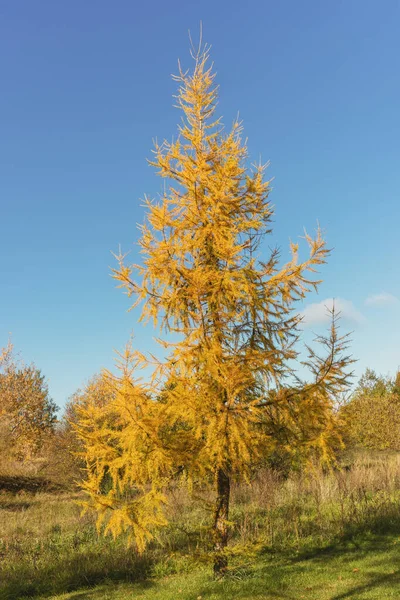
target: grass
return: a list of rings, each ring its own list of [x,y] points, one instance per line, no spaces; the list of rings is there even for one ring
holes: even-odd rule
[[[86,516],[82,517],[77,502],[79,495],[75,493],[37,493],[21,492],[16,495],[5,493],[0,495],[0,599],[9,600],[54,593],[63,590],[73,590],[81,586],[91,585],[108,578],[118,581],[130,578],[137,579],[146,577],[151,562],[148,556],[142,560],[134,551],[128,552],[122,539],[115,542],[98,535],[92,517]]]
[[[400,536],[374,537],[356,545],[332,548],[322,553],[317,552],[311,555],[270,555],[259,557],[254,565],[235,569],[227,579],[221,582],[212,580],[208,569],[202,568],[195,569],[189,576],[181,575],[152,580],[139,584],[109,585],[105,584],[89,590],[53,597],[53,600],[129,600],[136,598],[147,600],[194,600],[198,599],[219,600],[233,599],[248,600],[298,600],[306,598],[310,600],[320,600],[369,599],[383,600],[400,597],[400,561],[399,550]]]
[[[250,487],[235,487],[233,496],[232,519],[235,523],[232,533],[230,573],[223,582],[212,581],[209,564],[205,564],[203,551],[209,542],[206,526],[210,516],[202,506],[192,501],[181,487],[171,491],[169,513],[171,524],[141,557],[133,548],[127,549],[124,539],[114,540],[98,536],[92,515],[81,516],[77,502],[79,494],[34,477],[0,477],[0,600],[15,600],[26,598],[91,600],[160,599],[277,599],[296,600],[302,598],[325,600],[376,598],[381,600],[400,597],[400,462],[398,456],[382,457],[359,460],[351,470],[324,475],[320,473],[292,477],[284,481],[268,470]]]

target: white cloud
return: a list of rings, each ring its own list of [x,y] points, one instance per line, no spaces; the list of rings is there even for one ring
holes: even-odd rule
[[[399,299],[393,295],[385,292],[377,294],[368,296],[365,301],[365,305],[370,306],[374,306],[379,307],[393,305],[399,303]]]
[[[331,316],[328,310],[332,310],[334,304],[336,314],[340,316],[343,320],[350,321],[357,324],[361,324],[365,321],[365,317],[356,309],[351,301],[340,298],[328,298],[320,302],[309,304],[300,314],[303,318],[303,326],[310,327],[317,325],[322,325],[329,324],[331,320]]]

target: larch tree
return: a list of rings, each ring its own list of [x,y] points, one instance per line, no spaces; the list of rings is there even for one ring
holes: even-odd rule
[[[193,53],[194,67],[190,72],[179,69],[177,103],[183,117],[176,141],[156,144],[151,164],[165,181],[164,192],[157,201],[146,198],[147,221],[142,227],[140,247],[144,262],[131,266],[121,254],[114,276],[136,303],[143,301],[142,319],[152,321],[160,329],[167,358],[154,366],[154,377],[148,382],[136,378],[135,371],[148,362],[141,354],[128,348],[120,361],[121,377],[108,376],[116,398],[105,407],[87,406],[80,413],[78,431],[85,443],[87,464],[86,490],[102,521],[113,534],[131,530],[141,550],[156,528],[166,523],[163,510],[167,483],[182,473],[190,481],[212,486],[215,491],[215,506],[211,525],[215,575],[222,575],[227,567],[231,480],[249,480],[254,467],[280,443],[301,443],[328,459],[331,439],[337,438],[332,407],[334,394],[347,385],[346,368],[350,360],[344,353],[347,340],[338,336],[335,318],[328,338],[319,339],[328,348],[322,357],[309,347],[309,358],[304,361],[311,369],[311,379],[307,384],[293,371],[300,321],[293,304],[319,285],[314,270],[326,261],[328,251],[319,230],[314,238],[305,234],[310,256],[301,262],[297,244],[291,244],[291,259],[283,265],[276,249],[263,259],[263,238],[271,232],[273,209],[269,201],[270,183],[265,178],[265,165],[248,166],[248,155],[239,120],[226,133],[215,113],[218,95],[207,47]],[[104,492],[102,483],[105,473],[111,475],[112,486]],[[288,432],[283,442],[282,430]]]

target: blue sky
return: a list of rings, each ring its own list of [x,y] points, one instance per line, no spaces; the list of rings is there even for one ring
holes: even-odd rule
[[[300,310],[304,310],[309,330],[321,330],[324,304],[334,296],[343,312],[343,330],[353,330],[352,352],[357,359],[357,374],[369,366],[383,373],[394,373],[400,364],[399,194],[400,186],[400,82],[398,65],[400,50],[400,4],[396,1],[345,0],[334,2],[284,0],[244,4],[235,0],[194,3],[181,1],[162,2],[98,1],[3,0],[0,6],[0,261],[0,346],[5,344],[9,333],[26,362],[34,361],[48,378],[51,395],[59,405],[91,375],[113,364],[113,349],[121,349],[133,330],[140,350],[153,349],[153,330],[137,325],[138,311],[127,313],[129,302],[108,274],[119,244],[135,258],[138,222],[144,221],[140,197],[158,194],[162,184],[146,163],[154,138],[172,138],[181,115],[173,107],[174,84],[170,78],[180,57],[184,66],[190,66],[187,31],[197,32],[202,19],[205,40],[210,43],[221,89],[219,110],[228,126],[239,110],[253,159],[271,160],[269,174],[274,180],[271,198],[276,207],[275,229],[271,244],[279,243],[285,258],[288,242],[320,223],[334,252],[321,274],[325,282]]]

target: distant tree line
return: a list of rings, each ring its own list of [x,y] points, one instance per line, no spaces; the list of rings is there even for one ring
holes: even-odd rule
[[[22,465],[34,462],[53,476],[69,476],[78,482],[84,476],[85,446],[77,431],[82,410],[92,412],[94,426],[99,413],[116,401],[116,387],[110,377],[103,373],[94,376],[80,389],[71,396],[61,417],[57,418],[58,408],[50,397],[45,377],[39,368],[31,364],[27,365],[14,353],[12,345],[8,344],[0,353],[0,454],[3,466],[8,459]],[[380,375],[371,369],[366,369],[353,391],[344,401],[338,402],[339,409],[333,408],[328,431],[325,426],[319,432],[324,443],[320,445],[315,431],[309,431],[316,426],[307,421],[303,422],[294,414],[286,414],[287,423],[272,414],[268,426],[273,434],[276,442],[265,454],[265,465],[286,474],[292,469],[300,469],[311,456],[318,462],[321,458],[321,449],[329,442],[333,458],[339,456],[342,448],[400,451],[400,372],[393,377]],[[108,408],[108,419],[112,415]]]

